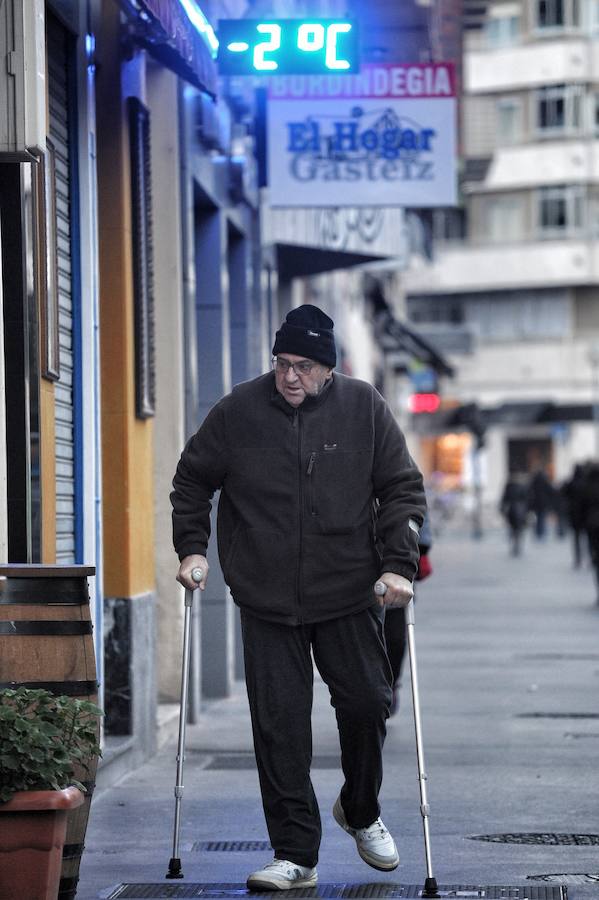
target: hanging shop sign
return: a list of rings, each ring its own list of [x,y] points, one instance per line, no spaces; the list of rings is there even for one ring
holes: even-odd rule
[[[456,103],[454,70],[450,64],[397,65],[364,66],[357,75],[291,76],[272,77],[269,88],[267,122],[269,200],[273,207],[322,207],[365,206],[434,207],[456,205]]]

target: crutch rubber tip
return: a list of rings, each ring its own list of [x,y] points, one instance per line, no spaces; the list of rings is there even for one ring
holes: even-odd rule
[[[432,877],[426,877],[424,886],[421,897],[426,898],[439,898],[438,887],[437,883],[436,878]]]
[[[169,864],[169,868],[167,873],[165,877],[168,879],[181,879],[184,877],[181,866],[181,862],[180,858],[171,858]]]

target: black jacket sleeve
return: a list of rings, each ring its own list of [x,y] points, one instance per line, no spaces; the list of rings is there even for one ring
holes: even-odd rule
[[[226,472],[227,460],[224,410],[222,402],[212,409],[197,432],[187,443],[181,455],[173,481],[173,490],[170,496],[172,506],[173,538],[174,546],[180,560],[191,554],[206,554],[210,533],[210,514],[213,495],[222,486]]]

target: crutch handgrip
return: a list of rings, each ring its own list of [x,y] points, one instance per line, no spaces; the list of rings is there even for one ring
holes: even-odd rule
[[[203,580],[204,574],[203,570],[199,567],[194,567],[191,572],[191,577],[194,582],[198,584]]]
[[[380,596],[384,596],[387,591],[387,585],[381,581],[377,581],[374,586],[374,591],[375,595]]]

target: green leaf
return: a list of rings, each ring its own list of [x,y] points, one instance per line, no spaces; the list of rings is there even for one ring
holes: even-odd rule
[[[98,719],[103,712],[94,704],[64,695],[57,697],[42,689],[21,688],[0,690],[0,802],[5,802],[16,790],[43,789],[60,789],[72,783],[73,765],[77,765],[85,770],[92,758],[100,755],[98,740]]]

